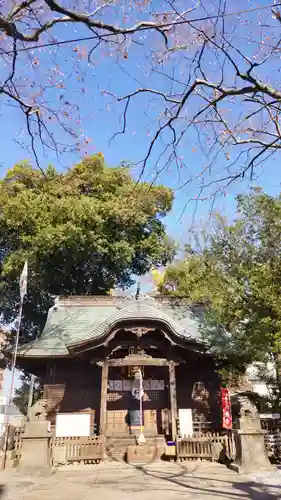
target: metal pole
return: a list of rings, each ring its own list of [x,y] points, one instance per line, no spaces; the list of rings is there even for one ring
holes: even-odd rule
[[[9,425],[9,415],[7,411],[11,404],[14,386],[15,371],[16,365],[16,361],[18,348],[20,329],[22,319],[23,303],[23,298],[21,298],[17,330],[16,335],[15,349],[14,351],[12,367],[12,373],[11,382],[8,400],[8,404],[5,405],[4,420],[4,424],[5,434],[3,450],[4,453],[2,465],[2,469],[6,468],[5,467],[7,448],[8,435]]]
[[[141,388],[140,391],[140,424],[141,422],[140,427],[141,435],[143,432],[143,414],[142,401],[142,397]]]
[[[29,391],[28,408],[30,408],[32,406],[33,402],[34,391],[35,379],[36,378],[34,374],[32,374],[31,377],[31,379]],[[37,341],[38,339],[39,334],[38,333],[35,340]]]
[[[35,380],[35,375],[32,374],[31,377],[31,379],[29,391],[28,407],[29,409],[32,405],[33,401],[34,388]]]
[[[137,288],[135,298],[137,300],[139,300],[140,294],[140,282],[137,283]]]
[[[139,371],[140,389],[139,391],[140,395],[140,423],[141,421],[140,430],[140,434],[138,439],[138,443],[143,443],[146,441],[145,438],[143,430],[143,386],[142,373],[140,368]]]
[[[17,355],[19,339],[20,329],[22,318],[23,304],[23,300],[21,300],[20,305],[19,317],[17,330],[15,347],[13,359],[12,370],[12,376],[10,389],[9,398],[9,405],[10,405],[12,398],[13,391],[14,387],[14,382],[16,363]]]

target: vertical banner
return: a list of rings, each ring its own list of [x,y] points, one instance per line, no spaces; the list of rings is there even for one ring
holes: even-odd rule
[[[231,408],[230,393],[229,389],[225,388],[221,388],[221,394],[222,414],[222,427],[226,429],[231,429],[232,427],[232,419]]]
[[[20,294],[21,300],[22,302],[24,297],[27,293],[27,287],[28,269],[28,265],[27,261],[26,261],[23,268],[22,273],[20,277]]]

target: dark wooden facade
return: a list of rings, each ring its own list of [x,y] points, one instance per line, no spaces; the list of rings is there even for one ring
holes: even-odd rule
[[[63,413],[72,412],[93,412],[97,430],[100,430],[100,421],[102,374],[102,367],[81,361],[67,360],[58,360],[48,366],[44,382],[44,396],[48,401],[49,418],[54,425],[57,412]],[[216,430],[221,425],[219,393],[220,389],[219,380],[212,360],[198,356],[190,356],[187,363],[175,366],[176,386],[176,398],[177,408],[191,408],[193,413],[193,422],[199,422],[208,422],[206,426]],[[144,370],[144,380],[164,380],[165,390],[146,390],[144,398],[144,422],[145,430],[151,433],[164,434],[165,416],[170,413],[171,407],[169,367],[145,366]],[[128,426],[126,422],[128,410],[134,405],[130,391],[114,391],[109,389],[107,384],[106,429],[107,434],[125,432],[129,432]],[[128,380],[127,371],[119,367],[109,367],[108,380]],[[209,394],[206,400],[196,393],[197,384],[203,384]]]
[[[193,422],[200,422],[202,427],[217,429],[220,425],[220,407],[219,396],[220,386],[213,359],[192,351],[187,350],[182,353],[185,359],[181,359],[180,364],[166,358],[144,358],[141,365],[145,381],[164,381],[164,389],[153,389],[153,382],[145,392],[143,406],[145,431],[151,434],[164,434],[167,429],[167,414],[171,425],[172,402],[170,386],[172,365],[175,375],[175,394],[176,402],[174,412],[176,416],[178,408],[192,408]],[[77,412],[92,412],[95,423],[95,429],[109,435],[129,432],[128,417],[128,411],[136,405],[129,390],[109,388],[109,381],[129,381],[129,364],[125,366],[108,366],[108,374],[104,389],[106,393],[105,422],[101,422],[103,365],[94,364],[88,359],[59,359],[48,363],[44,380],[44,397],[48,399],[49,415],[50,420],[54,425],[56,413]],[[108,364],[121,364],[126,357],[121,358],[109,357]],[[130,360],[132,366],[136,364],[136,360],[131,355]],[[127,355],[133,346],[129,345]],[[160,359],[161,366],[155,365]],[[105,362],[102,357],[100,364]]]

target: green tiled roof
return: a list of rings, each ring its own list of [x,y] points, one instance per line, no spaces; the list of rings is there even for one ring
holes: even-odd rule
[[[175,306],[167,300],[162,305],[158,300],[145,296],[137,300],[130,298],[102,297],[73,297],[58,299],[49,311],[43,332],[38,340],[20,347],[17,354],[21,357],[35,357],[68,356],[70,347],[85,342],[101,338],[113,327],[118,323],[135,319],[139,321],[143,320],[162,322],[179,338],[203,344],[200,332],[200,315],[182,306]]]

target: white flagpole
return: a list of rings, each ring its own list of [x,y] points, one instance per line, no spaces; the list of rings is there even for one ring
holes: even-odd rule
[[[138,439],[138,443],[143,443],[146,441],[145,438],[143,430],[143,380],[142,376],[141,367],[139,370],[140,384],[140,388],[139,392],[140,396],[140,423],[141,421],[140,430],[140,434]]]
[[[19,315],[17,325],[15,347],[13,357],[11,375],[11,381],[8,400],[5,406],[4,422],[5,436],[3,449],[4,453],[2,464],[2,469],[4,469],[6,460],[7,449],[9,426],[9,409],[12,401],[14,385],[15,374],[17,354],[19,341],[20,330],[22,318],[24,296],[26,295],[27,291],[27,262],[26,260],[20,279],[20,304]]]
[[[35,381],[35,375],[32,374],[31,377],[29,393],[28,404],[28,409],[32,406],[33,402],[34,389]]]
[[[10,389],[8,403],[9,406],[11,403],[13,392],[14,386],[14,382],[16,363],[17,355],[19,340],[20,330],[22,318],[23,302],[23,298],[21,298],[20,305],[19,315],[17,328],[16,337],[15,347],[13,357],[12,369],[12,373]]]
[[[24,298],[27,292],[27,279],[28,267],[27,260],[24,265],[22,273],[20,279],[20,306],[18,322],[17,329],[15,346],[13,359],[12,370],[12,377],[10,389],[9,402],[9,406],[11,403],[14,385],[14,378],[15,374],[16,362],[18,347],[20,331],[21,323],[22,319],[23,305]]]
[[[9,429],[9,410],[12,400],[14,385],[15,372],[16,364],[17,353],[19,340],[20,329],[22,317],[23,300],[21,297],[19,315],[17,328],[16,337],[15,347],[13,355],[11,383],[10,386],[9,395],[7,403],[5,407],[4,424],[5,436],[3,450],[4,453],[2,465],[2,469],[4,469],[6,461],[7,449]]]

